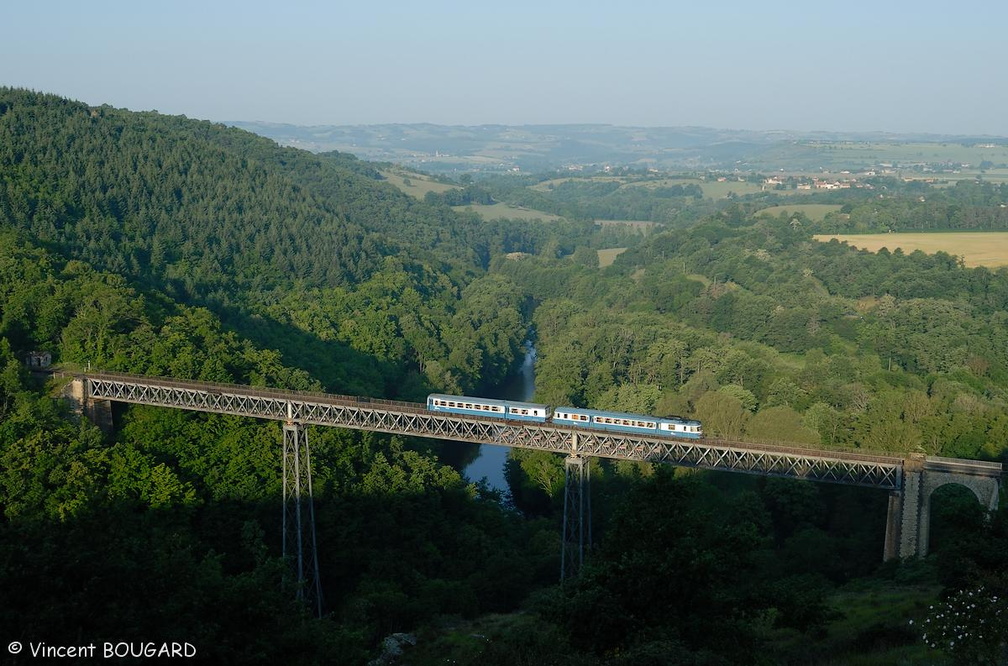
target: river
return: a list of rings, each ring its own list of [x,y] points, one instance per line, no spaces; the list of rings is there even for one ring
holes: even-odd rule
[[[480,448],[477,458],[463,469],[463,474],[469,481],[476,482],[485,478],[490,487],[506,495],[510,495],[510,489],[505,477],[505,465],[510,447],[484,444]],[[535,386],[534,367],[536,355],[535,347],[527,342],[525,356],[519,372],[501,385],[490,397],[522,401],[530,401],[534,398]]]

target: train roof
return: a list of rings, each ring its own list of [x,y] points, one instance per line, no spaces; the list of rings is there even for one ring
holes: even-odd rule
[[[545,404],[539,403],[526,402],[509,400],[504,401],[509,407],[513,406],[527,408],[536,408],[549,409],[549,406]]]
[[[501,406],[511,406],[531,408],[541,408],[548,409],[548,405],[544,404],[489,398],[470,396],[439,394],[430,394],[427,400],[438,399],[457,402],[462,401],[466,401],[475,403],[486,404]]]
[[[615,418],[630,419],[630,418],[652,420],[660,422],[672,422],[690,425],[702,425],[699,420],[683,418],[678,416],[660,417],[649,415],[601,410],[571,407],[558,407],[554,411],[561,411],[590,416],[603,416]]]
[[[701,425],[701,421],[694,419],[686,418],[678,416],[670,416],[666,417],[661,417],[660,420],[666,422],[674,422],[683,424],[688,425]]]
[[[477,402],[481,404],[488,404],[504,406],[506,402],[505,400],[489,398],[485,398],[472,396],[453,395],[441,394],[430,394],[427,400],[436,399],[441,399],[449,401]]]
[[[568,407],[559,407],[554,411],[561,410],[567,412],[592,416],[601,416],[625,419],[637,419],[660,420],[659,417],[639,414],[610,411]]]

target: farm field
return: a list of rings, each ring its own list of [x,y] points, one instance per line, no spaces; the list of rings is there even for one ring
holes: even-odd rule
[[[1008,232],[944,232],[942,233],[908,233],[815,235],[815,239],[821,242],[827,242],[834,238],[858,248],[876,252],[884,247],[891,251],[900,248],[905,254],[918,250],[928,253],[943,251],[963,258],[966,265],[970,267],[985,266],[991,268],[1008,266]]]
[[[528,188],[540,192],[547,192],[569,181],[590,182],[619,182],[624,185],[624,178],[617,176],[594,176],[589,179],[584,178],[566,177],[556,178],[538,183]]]
[[[767,215],[775,217],[782,213],[791,214],[801,213],[807,216],[810,220],[817,221],[821,221],[829,212],[837,212],[843,207],[838,204],[793,204],[791,205],[773,206],[761,210],[755,215],[760,216]]]
[[[452,207],[456,210],[461,211],[472,210],[485,220],[502,219],[510,219],[554,221],[562,219],[560,216],[533,209],[512,206],[504,203],[498,203],[490,205],[481,205],[475,204]]]
[[[647,232],[659,225],[659,223],[645,220],[595,220],[595,224],[602,227],[623,226],[630,227],[638,231]]]
[[[381,175],[389,182],[404,192],[421,200],[429,192],[441,193],[451,189],[457,189],[457,186],[437,182],[424,175],[397,169],[380,171]]]
[[[753,183],[741,181],[732,181],[728,180],[723,182],[713,181],[695,181],[700,184],[704,194],[704,197],[717,200],[726,198],[731,193],[736,196],[740,196],[758,193],[764,190],[761,185]]]
[[[932,182],[938,187],[947,186],[953,186],[956,182],[964,180],[981,180],[996,184],[1002,184],[1008,181],[1008,169],[998,168],[983,170],[976,168],[963,169],[958,173],[930,173],[902,172],[902,177],[908,180],[922,180]]]
[[[622,247],[618,248],[612,248],[600,249],[598,250],[599,268],[604,268],[612,265],[616,257],[627,249],[626,247]]]
[[[829,157],[842,162],[851,160],[866,164],[874,164],[885,162],[900,164],[953,162],[967,164],[976,168],[982,161],[989,161],[995,164],[1003,164],[1008,162],[1008,145],[998,144],[975,144],[967,145],[951,142],[834,142],[819,144]]]

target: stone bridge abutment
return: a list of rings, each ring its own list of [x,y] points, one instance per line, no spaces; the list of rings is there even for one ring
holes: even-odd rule
[[[1001,464],[997,463],[925,456],[913,456],[904,461],[902,489],[890,491],[884,559],[925,557],[929,551],[931,500],[932,495],[938,488],[951,484],[961,485],[972,491],[981,505],[989,512],[997,508],[1000,491]]]

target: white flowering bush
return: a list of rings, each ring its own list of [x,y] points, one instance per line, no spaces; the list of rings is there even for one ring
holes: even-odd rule
[[[920,632],[921,639],[931,648],[945,652],[958,663],[1005,664],[1005,642],[1008,637],[1008,597],[980,587],[958,591],[942,602],[930,606],[927,614],[922,620],[909,622]]]

